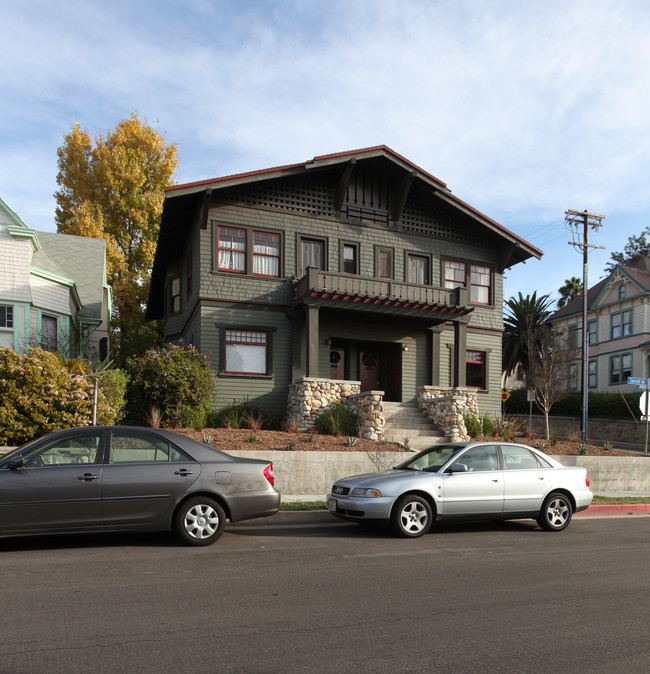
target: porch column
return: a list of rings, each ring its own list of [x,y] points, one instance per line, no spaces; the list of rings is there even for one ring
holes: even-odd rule
[[[441,330],[438,326],[430,330],[431,336],[431,379],[430,384],[433,386],[440,386],[440,357],[441,335]]]
[[[454,324],[454,348],[452,370],[452,385],[455,387],[466,387],[466,353],[467,331],[467,323],[456,321]]]
[[[306,314],[306,347],[307,351],[306,374],[307,377],[319,377],[318,368],[319,332],[319,311],[318,307],[312,306],[306,306]]]

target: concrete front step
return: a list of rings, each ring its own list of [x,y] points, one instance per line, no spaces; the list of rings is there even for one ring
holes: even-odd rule
[[[437,443],[449,441],[441,431],[437,430],[416,403],[388,403],[384,402],[385,436],[389,440],[405,444],[405,438],[408,438],[409,446],[417,451]]]

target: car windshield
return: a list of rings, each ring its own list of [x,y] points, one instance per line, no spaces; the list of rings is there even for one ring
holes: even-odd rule
[[[421,452],[412,458],[397,467],[398,469],[415,470],[431,472],[436,472],[454,456],[464,448],[464,445],[439,445],[427,449]]]

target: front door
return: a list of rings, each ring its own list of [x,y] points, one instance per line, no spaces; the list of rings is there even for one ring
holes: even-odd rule
[[[362,347],[360,350],[360,370],[361,392],[380,389],[380,352],[378,347]]]
[[[401,345],[391,343],[362,345],[359,352],[360,358],[359,370],[361,385],[361,391],[378,390],[384,391],[384,400],[401,402]]]

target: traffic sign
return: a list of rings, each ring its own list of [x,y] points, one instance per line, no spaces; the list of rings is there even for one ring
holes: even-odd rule
[[[627,383],[630,384],[636,385],[642,387],[647,388],[648,384],[648,380],[645,378],[632,377],[628,377],[627,379]]]
[[[511,395],[509,391],[505,388],[502,388],[501,393],[501,398],[503,402],[506,402],[510,396]]]

